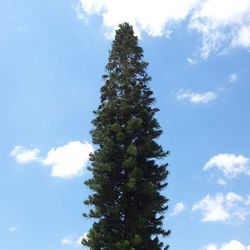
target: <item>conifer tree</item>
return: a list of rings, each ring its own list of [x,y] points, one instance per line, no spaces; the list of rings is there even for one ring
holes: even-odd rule
[[[158,164],[159,160],[168,155],[155,140],[163,133],[155,116],[159,110],[153,107],[155,100],[148,85],[151,79],[146,72],[148,64],[143,59],[143,50],[138,45],[138,40],[133,31],[133,27],[127,23],[119,24],[106,67],[106,75],[103,76],[104,84],[101,88],[100,104],[94,113],[93,128],[91,132],[93,143],[98,146],[90,158],[92,165],[88,169],[93,173],[92,178],[84,183],[93,191],[84,204],[91,206],[89,212],[86,217],[94,218],[95,222],[82,243],[93,250],[153,250],[168,249],[158,236],[168,236],[171,231],[163,229],[163,214],[167,207],[168,199],[161,194],[161,190],[168,185],[166,181],[168,173],[167,164]]]

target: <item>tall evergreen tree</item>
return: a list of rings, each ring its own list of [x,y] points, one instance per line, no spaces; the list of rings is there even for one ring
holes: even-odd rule
[[[88,168],[94,176],[84,183],[93,191],[84,204],[91,205],[91,209],[85,216],[96,219],[87,236],[81,243],[93,250],[151,250],[168,249],[161,241],[158,236],[168,236],[170,232],[163,229],[162,224],[164,212],[167,208],[167,199],[159,192],[167,185],[166,180],[168,173],[167,164],[159,164],[158,160],[168,155],[155,140],[163,133],[155,116],[159,110],[152,107],[155,100],[148,85],[151,79],[146,72],[148,64],[143,59],[143,50],[138,45],[138,40],[133,31],[133,27],[127,23],[122,23],[116,33],[109,56],[109,60],[106,66],[106,73],[103,77],[105,83],[101,89],[101,101],[96,111],[94,111],[95,117],[92,122],[94,127],[91,132],[94,145],[98,145],[98,149],[91,155],[90,159],[92,166]]]

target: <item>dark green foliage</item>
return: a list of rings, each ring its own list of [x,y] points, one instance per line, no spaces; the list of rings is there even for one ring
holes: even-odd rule
[[[169,152],[164,152],[162,148],[156,141],[162,132],[154,114],[159,110],[151,107],[155,100],[148,85],[150,78],[145,71],[148,64],[143,61],[143,50],[138,45],[137,37],[133,34],[133,28],[128,23],[120,24],[115,37],[106,67],[107,74],[103,76],[105,83],[101,90],[101,103],[95,112],[95,118],[92,122],[95,127],[91,132],[94,145],[98,145],[98,149],[91,156],[92,167],[88,169],[92,171],[93,177],[85,183],[93,192],[84,203],[92,206],[87,217],[94,218],[95,222],[90,230],[86,239],[82,243],[93,250],[154,250],[167,249],[157,236],[168,236],[170,231],[165,231],[162,227],[163,214],[167,207],[167,199],[159,192],[167,185],[166,180],[168,174],[167,164],[159,165],[156,160],[166,156]]]

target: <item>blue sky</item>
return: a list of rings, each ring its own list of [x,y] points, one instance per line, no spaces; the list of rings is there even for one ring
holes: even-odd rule
[[[82,203],[89,193],[83,182],[91,175],[85,170],[88,163],[88,155],[93,149],[89,133],[93,116],[92,112],[99,104],[99,89],[103,83],[101,79],[107,59],[114,31],[118,23],[127,21],[134,25],[136,33],[140,38],[139,42],[144,50],[145,60],[149,62],[148,72],[152,77],[151,87],[157,100],[156,106],[161,110],[157,115],[164,132],[159,142],[172,153],[167,160],[170,164],[169,187],[163,192],[170,200],[169,209],[166,215],[165,225],[172,230],[172,235],[167,240],[173,250],[249,250],[250,210],[250,120],[249,116],[250,70],[250,4],[249,0],[206,0],[150,1],[66,0],[58,1],[54,0],[1,1],[0,16],[1,35],[0,40],[0,110],[1,122],[0,139],[0,190],[1,194],[0,217],[0,238],[1,250],[67,250],[80,249],[79,240],[89,229],[92,222],[83,218],[81,214],[89,209]]]

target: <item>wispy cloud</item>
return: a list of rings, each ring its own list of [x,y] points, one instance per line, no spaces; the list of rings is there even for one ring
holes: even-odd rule
[[[40,150],[37,148],[31,148],[29,149],[22,146],[15,146],[10,155],[15,158],[17,162],[23,164],[31,162],[36,161],[45,166],[51,167],[51,175],[55,177],[66,178],[71,178],[80,175],[83,171],[85,166],[88,161],[90,152],[93,152],[93,146],[86,142],[83,143],[79,141],[72,141],[64,145],[56,148],[53,148],[48,152],[46,157],[40,157],[39,154]]]
[[[237,240],[232,240],[232,241],[225,243],[220,246],[219,246],[216,244],[209,244],[201,248],[201,250],[250,250],[250,245],[246,246],[239,241]]]
[[[229,76],[229,83],[232,83],[238,80],[238,74],[236,73],[231,73]]]
[[[88,16],[97,15],[101,16],[108,37],[112,36],[118,24],[127,21],[134,25],[136,32],[139,36],[144,32],[151,36],[168,36],[178,25],[181,21],[185,20],[188,25],[188,29],[196,31],[201,37],[201,44],[199,49],[200,57],[206,59],[212,54],[216,53],[237,47],[250,48],[250,19],[248,18],[250,14],[250,2],[246,0],[231,1],[225,0],[175,0],[177,1],[151,0],[146,1],[120,0],[113,1],[105,0],[79,0],[79,6],[77,10],[77,16],[81,19],[86,20]]]
[[[63,245],[67,245],[73,247],[79,247],[81,246],[81,242],[82,238],[81,236],[79,239],[74,239],[71,237],[65,237],[61,240],[61,244]]]
[[[230,178],[236,177],[241,174],[249,175],[250,177],[250,159],[242,155],[228,154],[217,154],[209,159],[209,161],[204,165],[203,170],[206,171],[214,168],[217,169],[223,173],[225,177],[232,177]]]
[[[185,207],[184,203],[182,202],[178,202],[174,207],[172,212],[171,215],[171,216],[175,216],[179,214],[184,211]]]
[[[38,157],[40,150],[37,148],[27,148],[23,146],[17,145],[17,147],[16,145],[12,151],[11,151],[10,155],[15,158],[17,162],[21,164],[25,164],[34,161],[38,161],[39,159],[39,155]]]
[[[196,59],[189,57],[186,59],[188,63],[192,65],[197,63],[197,59]]]
[[[192,210],[195,211],[200,211],[202,215],[202,222],[226,222],[233,221],[234,219],[242,221],[246,220],[250,213],[250,196],[242,196],[232,192],[226,194],[218,193],[214,196],[209,195],[211,194],[206,195],[203,199],[194,204]]]
[[[63,238],[62,237],[61,244],[63,245],[70,246],[76,248],[83,248],[83,246],[81,242],[82,242],[82,239],[87,237],[87,233],[84,234],[84,235],[77,238],[75,238],[71,236],[67,236]]]
[[[226,90],[229,91],[231,90],[231,86],[228,84],[234,82],[238,80],[238,74],[234,72],[235,73],[232,73],[227,76],[226,83],[222,85],[215,90],[214,91],[198,92],[194,92],[193,90],[189,89],[181,89],[177,92],[176,96],[177,100],[181,100],[196,104],[206,104],[215,100],[221,95],[221,93],[225,92]],[[186,58],[190,65],[191,64],[195,64],[198,60],[191,58]]]
[[[234,46],[237,47],[250,48],[250,25],[249,23],[247,24],[241,25],[239,31],[238,30],[237,36],[233,37],[232,44],[233,48]],[[249,12],[246,13],[249,15]]]
[[[220,178],[218,178],[216,183],[219,185],[223,186],[227,185],[227,182],[223,179],[219,177]]]
[[[189,21],[189,28],[197,31],[202,37],[202,44],[200,50],[200,54],[202,58],[206,59],[210,54],[219,52],[222,50],[229,49],[235,47],[241,47],[250,48],[250,38],[248,30],[250,22],[248,17],[250,13],[250,2],[247,0],[232,1],[222,0],[202,0],[197,7],[193,12]]]
[[[12,226],[10,227],[9,228],[9,232],[13,232],[17,231],[17,227],[16,226]]]
[[[201,93],[191,91],[190,89],[186,90],[180,90],[177,94],[177,100],[182,100],[190,102],[196,104],[206,104],[213,101],[218,97],[216,93],[212,91],[206,92],[199,92]]]

